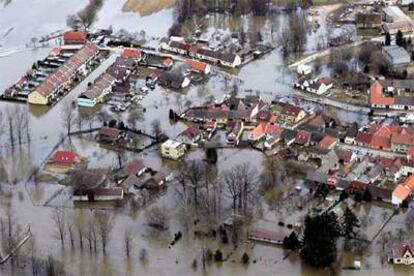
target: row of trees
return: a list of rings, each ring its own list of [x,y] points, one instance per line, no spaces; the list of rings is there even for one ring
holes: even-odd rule
[[[194,210],[198,213],[203,214],[206,219],[210,222],[215,222],[219,221],[227,207],[230,207],[233,214],[250,215],[252,208],[256,206],[258,195],[258,185],[259,177],[257,171],[246,163],[236,166],[217,175],[217,168],[201,160],[191,160],[184,163],[179,169],[179,173],[177,177],[179,185],[176,190],[179,196],[179,202],[183,205],[186,210]],[[227,206],[225,199],[231,204]]]
[[[4,135],[8,136],[8,140],[10,145],[12,149],[18,145],[20,146],[31,141],[30,120],[28,113],[27,108],[20,105],[15,105],[12,107],[7,107],[4,113],[0,109],[0,139]]]
[[[55,238],[60,241],[62,248],[64,248],[68,238],[71,248],[75,247],[75,243],[77,239],[81,252],[85,247],[89,248],[90,252],[94,251],[97,252],[98,244],[100,241],[103,253],[106,254],[106,248],[110,240],[112,231],[115,224],[115,218],[112,212],[98,210],[87,213],[83,210],[77,210],[71,213],[66,209],[58,207],[54,209],[51,216],[55,229]]]

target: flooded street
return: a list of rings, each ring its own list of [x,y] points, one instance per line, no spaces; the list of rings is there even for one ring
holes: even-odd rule
[[[62,250],[54,232],[51,216],[53,209],[41,205],[52,193],[41,189],[37,190],[33,183],[26,186],[25,182],[31,170],[41,165],[65,132],[61,117],[63,104],[74,102],[78,96],[88,88],[88,82],[94,80],[111,65],[119,54],[113,52],[96,70],[53,107],[30,106],[18,104],[28,109],[30,116],[31,142],[13,151],[5,141],[0,146],[1,162],[11,173],[10,177],[17,179],[19,183],[13,187],[12,208],[17,220],[25,227],[29,225],[43,256],[52,255],[62,261],[66,270],[72,275],[286,275],[321,275],[321,271],[315,270],[302,264],[297,253],[285,258],[286,253],[279,247],[272,247],[244,242],[236,251],[229,245],[221,245],[212,239],[198,239],[193,236],[193,226],[184,227],[180,223],[182,208],[176,204],[175,187],[171,187],[156,204],[166,207],[173,221],[170,229],[158,237],[151,237],[145,223],[144,209],[132,214],[127,211],[117,211],[116,222],[107,250],[110,254],[104,255],[99,251],[91,254],[87,248],[82,253],[79,249],[71,250],[69,246]],[[139,103],[146,109],[143,122],[139,122],[139,127],[146,132],[151,132],[151,122],[156,119],[160,120],[162,131],[173,138],[188,127],[184,122],[173,122],[168,119],[170,109],[180,113],[190,106],[201,105],[212,97],[219,99],[230,93],[234,81],[239,81],[240,95],[260,95],[267,101],[293,95],[292,84],[296,76],[287,68],[278,48],[269,54],[245,66],[236,72],[216,71],[202,86],[207,93],[202,93],[199,86],[193,85],[180,93],[157,86]],[[24,74],[33,63],[46,57],[52,48],[52,44],[34,49],[28,48],[31,38],[40,37],[66,28],[66,18],[86,5],[87,0],[61,0],[45,1],[13,0],[10,4],[0,7],[0,92],[10,86]],[[150,39],[166,36],[173,22],[173,1],[164,1],[161,7],[145,6],[142,1],[107,0],[98,14],[98,19],[93,27],[120,29],[138,33],[143,30]],[[72,141],[66,140],[61,149],[73,149],[82,155],[91,156],[90,163],[92,168],[116,167],[117,156],[114,151],[103,149],[89,141],[94,139],[92,135],[88,140],[75,137]],[[220,149],[217,169],[220,172],[246,162],[261,172],[264,157],[261,152],[249,149]],[[200,263],[197,271],[192,270],[191,263],[195,256],[200,256],[207,243],[211,249],[221,248],[225,252],[235,252],[229,262],[217,265],[213,262],[203,274]],[[372,270],[356,272],[344,271],[342,275],[402,275],[410,275],[406,270],[393,268],[382,264],[377,255],[373,253],[364,260],[370,263]],[[158,148],[154,147],[144,153],[127,152],[127,161],[142,157],[148,166],[157,170],[175,167],[160,158]],[[131,258],[126,259],[124,249],[124,233],[126,228],[132,228],[136,237]],[[211,26],[234,29],[245,23],[245,19],[230,21],[211,17]],[[337,114],[341,121],[348,122],[368,120],[365,115],[341,111]],[[328,30],[323,27],[309,37],[308,51],[315,50],[318,38]],[[255,263],[246,266],[240,265],[240,257],[245,252],[254,257]],[[187,229],[183,238],[173,247],[169,247],[174,233]],[[148,251],[148,261],[140,262],[139,251],[144,248]],[[270,28],[271,22],[263,20],[256,22],[256,28]],[[0,101],[0,111],[13,107],[16,103]],[[204,158],[205,153],[197,148],[190,155]],[[10,275],[9,266],[0,267],[0,274]],[[129,112],[113,115],[126,121]],[[371,211],[381,216],[379,208],[373,207]],[[318,104],[308,104],[321,109],[326,108]],[[278,217],[269,210],[276,222]],[[373,252],[380,252],[377,245]],[[273,25],[283,24],[281,20]],[[348,257],[353,260],[354,255]],[[360,212],[367,211],[361,208]]]

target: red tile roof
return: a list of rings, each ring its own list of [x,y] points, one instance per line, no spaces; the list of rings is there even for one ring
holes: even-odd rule
[[[77,153],[70,151],[58,151],[52,156],[51,160],[55,163],[67,165],[71,165],[77,162],[79,156]]]
[[[383,92],[383,86],[377,81],[376,81],[371,85],[370,90],[369,101],[371,105],[393,105],[395,101],[394,97],[386,97]]]
[[[400,184],[394,189],[392,195],[398,198],[402,201],[408,198],[411,193],[411,190],[408,188]]]
[[[64,42],[67,43],[82,43],[82,44],[86,42],[87,35],[85,32],[77,31],[69,31],[64,34]]]
[[[336,143],[337,139],[334,137],[327,135],[319,142],[319,147],[326,149],[330,149]]]
[[[295,139],[295,143],[302,145],[304,145],[310,142],[311,137],[311,133],[307,131],[303,130],[299,130],[296,135]]]
[[[142,51],[139,49],[131,48],[127,48],[122,52],[121,57],[123,58],[140,59],[141,59],[142,55]]]
[[[282,109],[281,114],[289,116],[294,116],[294,117],[298,116],[299,113],[303,111],[304,110],[300,107],[289,104],[285,104]]]
[[[186,61],[189,66],[193,69],[204,73],[209,65],[203,62],[195,61],[197,60],[187,59]]]

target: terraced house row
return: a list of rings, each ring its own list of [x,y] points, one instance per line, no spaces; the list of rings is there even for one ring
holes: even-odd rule
[[[30,104],[47,105],[57,101],[68,92],[75,81],[80,78],[86,77],[90,70],[90,66],[92,65],[93,61],[97,59],[99,52],[99,48],[94,44],[89,43],[81,48],[63,64],[46,78],[46,79],[29,94],[28,101]]]

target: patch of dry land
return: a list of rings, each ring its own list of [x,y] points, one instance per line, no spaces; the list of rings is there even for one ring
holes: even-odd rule
[[[123,7],[123,11],[128,12],[137,12],[142,16],[147,16],[165,9],[173,7],[176,2],[176,0],[127,0]]]

